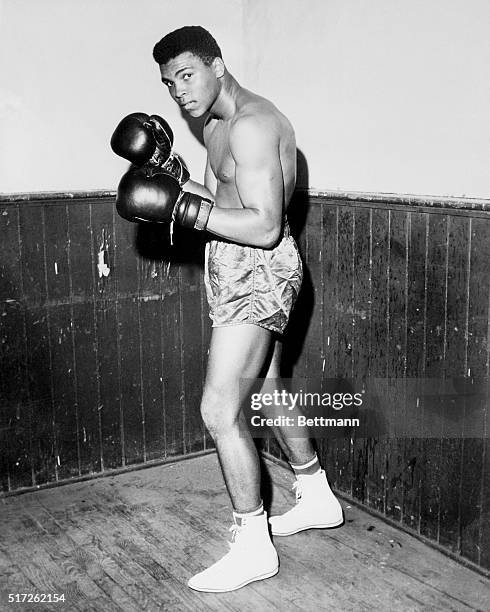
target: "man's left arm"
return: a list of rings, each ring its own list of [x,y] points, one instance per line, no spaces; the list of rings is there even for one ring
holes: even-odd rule
[[[239,243],[266,248],[274,246],[279,237],[281,228],[284,191],[283,176],[279,153],[279,137],[274,126],[269,125],[265,117],[248,116],[239,119],[230,131],[230,149],[236,166],[235,175],[236,186],[243,209],[220,207],[218,200],[212,210],[207,223],[207,231]]]

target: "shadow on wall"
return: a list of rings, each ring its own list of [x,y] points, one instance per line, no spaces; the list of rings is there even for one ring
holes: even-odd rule
[[[314,306],[314,291],[310,272],[306,260],[305,237],[308,211],[308,196],[304,193],[296,192],[288,208],[288,218],[292,233],[298,244],[303,263],[303,283],[295,306],[292,312],[286,333],[283,340],[283,347],[281,369],[283,378],[292,378],[294,368],[303,350],[304,343],[310,323]],[[309,188],[309,174],[307,161],[302,151],[297,148],[297,186],[304,190]]]
[[[140,257],[150,261],[163,261],[173,264],[194,265],[204,269],[204,253],[206,238],[205,232],[199,232],[174,225],[172,235],[168,224],[139,223],[135,235],[135,248]]]

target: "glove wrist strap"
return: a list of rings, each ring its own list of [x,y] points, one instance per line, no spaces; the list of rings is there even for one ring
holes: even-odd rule
[[[211,201],[206,199],[202,199],[198,214],[194,225],[194,229],[202,231],[206,229],[210,214],[211,211],[214,205]]]

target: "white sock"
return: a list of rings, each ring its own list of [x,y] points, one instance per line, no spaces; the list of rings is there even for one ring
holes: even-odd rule
[[[309,461],[303,464],[299,465],[294,464],[290,464],[294,472],[297,477],[302,476],[309,476],[318,474],[321,470],[321,468],[317,454],[315,453],[314,457]]]
[[[258,516],[264,513],[263,502],[261,502],[259,506],[255,510],[248,512],[242,513],[244,512],[239,512],[233,511],[233,515],[235,520],[237,524],[241,526],[243,519],[249,518],[251,517]]]

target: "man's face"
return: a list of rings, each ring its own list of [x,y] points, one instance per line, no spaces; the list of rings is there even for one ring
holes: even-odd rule
[[[171,96],[184,110],[194,117],[198,117],[209,111],[220,91],[219,72],[214,62],[211,66],[205,65],[203,61],[191,52],[185,52],[170,60],[165,64],[160,64],[160,70],[162,81],[168,88]]]

